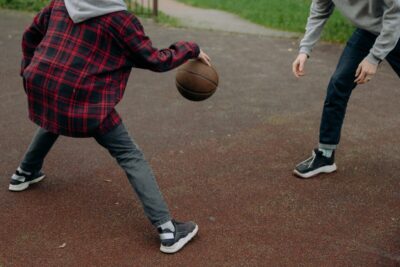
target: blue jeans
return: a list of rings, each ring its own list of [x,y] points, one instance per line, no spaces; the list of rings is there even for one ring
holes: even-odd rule
[[[150,167],[143,155],[141,151],[130,136],[124,125],[122,124],[105,134],[98,134],[94,136],[95,140],[102,146],[108,150],[111,155],[125,172],[131,185],[141,201],[145,214],[153,225],[157,227],[162,224],[171,220],[170,213],[157,184],[156,180]],[[47,131],[39,127],[20,165],[24,171],[32,172],[41,170],[44,160],[46,156],[56,141],[59,135]]]
[[[348,101],[353,89],[358,85],[354,82],[356,69],[363,59],[368,55],[370,50],[374,44],[377,36],[365,30],[356,29],[347,43],[338,63],[337,67],[328,85],[327,94],[324,104],[322,118],[320,128],[320,148],[335,149],[340,140],[341,131],[346,111]],[[400,78],[400,41],[395,48],[386,58],[386,59]]]

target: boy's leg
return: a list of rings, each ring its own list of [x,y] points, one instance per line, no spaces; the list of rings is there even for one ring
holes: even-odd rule
[[[28,188],[30,184],[36,183],[42,180],[46,176],[40,171],[43,165],[44,159],[53,145],[57,139],[58,135],[47,131],[42,128],[38,128],[32,141],[27,151],[24,156],[20,165],[13,176],[12,176],[10,181],[9,190],[14,191],[20,191],[24,190]]]
[[[368,54],[376,39],[376,36],[366,31],[357,29],[349,40],[343,52],[336,69],[329,83],[326,98],[324,104],[320,128],[320,148],[333,149],[339,144],[342,127],[348,102],[353,89],[358,85],[354,83],[356,70],[361,62]]]
[[[334,151],[340,140],[340,136],[348,102],[353,89],[358,85],[354,83],[356,70],[358,66],[361,62],[368,54],[375,41],[376,36],[364,30],[357,29],[349,40],[341,56],[336,69],[328,85],[327,94],[324,104],[320,128],[320,140],[319,149],[314,150],[311,157],[297,165],[294,171],[295,174],[302,178],[309,178],[321,173],[329,173],[336,170],[336,166],[334,162]]]
[[[38,128],[34,137],[20,165],[21,169],[27,172],[31,172],[40,171],[43,165],[44,159],[52,147],[59,136],[60,135],[52,133],[42,128]]]
[[[171,220],[170,213],[165,202],[149,165],[145,159],[141,151],[133,141],[123,124],[122,124],[105,135],[96,135],[95,138],[98,143],[107,149],[110,153],[117,161],[120,166],[124,169],[133,188],[137,194],[144,208],[145,213],[153,225],[157,227]]]
[[[120,166],[124,169],[132,186],[136,192],[144,208],[145,213],[151,222],[158,230],[161,243],[160,250],[165,253],[175,253],[184,247],[198,232],[198,226],[192,222],[188,222],[182,223],[172,220],[169,211],[160,191],[154,176],[142,153],[129,135],[123,124],[121,124],[110,132],[104,135],[97,135],[95,138],[99,144],[106,148],[117,161]]]

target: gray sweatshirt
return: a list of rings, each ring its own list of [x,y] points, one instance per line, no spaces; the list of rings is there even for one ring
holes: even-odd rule
[[[127,10],[127,6],[123,0],[64,0],[65,5],[67,9],[69,15],[74,23],[79,23],[86,20],[103,15],[118,11]]]
[[[354,24],[358,28],[366,30],[378,36],[374,45],[371,49],[367,59],[370,63],[377,64],[387,56],[395,47],[400,37],[400,0],[313,0],[312,2],[305,35],[300,44],[300,53],[305,53],[309,55],[320,37],[324,26],[336,6],[338,10]]]

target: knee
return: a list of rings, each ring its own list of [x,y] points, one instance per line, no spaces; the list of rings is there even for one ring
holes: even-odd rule
[[[340,73],[335,73],[331,78],[328,88],[327,96],[326,97],[325,102],[326,104],[333,103],[343,103],[341,102],[347,103],[352,91],[355,87],[353,74],[350,76],[346,74]]]
[[[144,161],[145,160],[144,157],[143,153],[138,149],[131,147],[133,148],[127,148],[119,150],[116,152],[113,155],[120,164],[124,164],[128,163]]]
[[[331,78],[330,83],[334,90],[332,91],[339,92],[346,91],[346,88],[351,88],[353,80],[348,77],[349,76],[344,73],[340,72],[336,72]]]

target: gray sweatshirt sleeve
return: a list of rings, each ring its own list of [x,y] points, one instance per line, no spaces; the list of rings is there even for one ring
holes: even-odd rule
[[[400,37],[400,0],[383,0],[388,7],[388,8],[383,15],[382,30],[375,42],[375,43],[366,59],[371,63],[377,64],[385,58],[395,47]]]
[[[313,0],[311,6],[310,10],[310,14],[307,22],[305,35],[300,43],[300,53],[305,53],[308,55],[310,55],[313,48],[320,38],[323,28],[328,19],[333,12],[335,6],[332,0]]]

